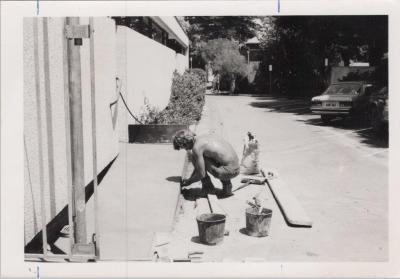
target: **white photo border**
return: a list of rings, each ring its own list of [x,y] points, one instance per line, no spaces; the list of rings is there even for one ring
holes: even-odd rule
[[[209,263],[195,264],[173,263],[103,262],[82,264],[60,263],[24,262],[23,236],[24,232],[23,141],[23,59],[22,34],[23,18],[37,16],[37,1],[1,1],[1,8],[1,234],[1,277],[37,277],[38,269],[41,277],[148,277],[156,278],[165,277],[185,278],[190,277],[319,277],[399,277],[400,233],[399,219],[400,205],[397,201],[399,194],[400,173],[398,169],[400,162],[400,121],[391,121],[400,119],[400,109],[395,108],[400,105],[399,67],[400,57],[399,31],[400,21],[400,1],[386,0],[314,0],[302,1],[280,0],[280,13],[278,13],[278,0],[264,1],[45,1],[39,0],[39,16],[92,16],[157,15],[172,16],[195,15],[389,15],[389,79],[391,92],[397,92],[390,95],[390,119],[389,189],[389,262],[276,262],[254,263]]]

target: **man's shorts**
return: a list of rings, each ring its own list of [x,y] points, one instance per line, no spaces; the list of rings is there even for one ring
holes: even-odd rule
[[[213,176],[223,181],[225,180],[229,180],[239,175],[240,171],[240,166],[218,166],[218,164],[212,160],[205,158],[206,171],[210,172]]]

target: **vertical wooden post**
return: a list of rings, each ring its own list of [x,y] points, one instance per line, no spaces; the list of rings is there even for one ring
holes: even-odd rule
[[[82,107],[81,76],[81,66],[80,49],[79,45],[75,45],[75,39],[69,39],[67,47],[68,51],[68,71],[70,106],[71,141],[72,173],[72,181],[74,196],[75,207],[74,230],[76,243],[85,244],[87,243],[85,201],[84,161],[83,138]],[[79,25],[79,17],[71,17],[67,19],[67,25]]]
[[[45,95],[46,115],[47,141],[48,161],[49,184],[50,204],[50,218],[54,218],[56,214],[55,184],[54,165],[54,157],[53,134],[52,107],[50,80],[49,48],[48,29],[48,18],[44,16],[43,21],[43,50],[44,72]]]
[[[96,135],[97,137],[96,128],[96,109],[95,78],[95,70],[94,49],[95,45],[94,44],[94,21],[92,16],[89,20],[90,32],[90,69],[91,73],[90,77],[91,81],[91,99],[92,133],[92,144],[93,166],[93,176],[94,198],[94,212],[95,224],[96,252],[96,256],[99,257],[99,248],[100,238],[98,226],[98,195],[97,188],[98,184],[97,175],[97,142]]]
[[[43,143],[42,126],[41,107],[40,84],[39,52],[38,39],[38,18],[34,18],[33,30],[34,46],[34,54],[35,76],[35,89],[36,93],[37,113],[37,124],[38,138],[39,172],[40,193],[41,211],[42,240],[42,244],[43,254],[46,259],[47,254],[47,225],[45,204],[44,195],[44,180]]]
[[[72,177],[71,154],[71,138],[70,109],[69,84],[68,61],[68,40],[64,33],[63,44],[63,63],[64,85],[64,104],[65,124],[66,138],[65,136],[66,152],[66,166],[67,180],[68,202],[68,214],[69,236],[70,246],[69,257],[72,258],[72,247],[74,243],[74,225],[73,218],[75,210],[73,195]],[[67,20],[65,17],[64,22],[64,29],[67,24]]]
[[[270,64],[268,68],[269,72],[269,93],[271,96],[272,92],[272,79],[271,74],[272,76],[272,69],[273,71],[272,66],[272,64]]]
[[[270,88],[272,88],[272,84],[271,71],[269,71],[269,92],[270,96],[272,93],[272,89]]]

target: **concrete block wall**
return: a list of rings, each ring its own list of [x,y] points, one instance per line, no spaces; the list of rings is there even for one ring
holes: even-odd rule
[[[117,72],[122,84],[122,93],[132,112],[138,116],[143,112],[145,98],[147,98],[150,104],[157,107],[161,110],[167,105],[170,97],[173,73],[176,70],[182,74],[188,67],[188,60],[187,55],[178,54],[171,49],[131,29],[124,26],[117,26]],[[120,117],[118,118],[119,124],[119,136],[121,141],[128,141],[128,124],[135,124],[135,120],[128,114],[122,102],[119,102],[119,107]]]
[[[64,18],[48,18],[49,57],[49,74],[51,101],[51,116],[52,120],[54,183],[49,180],[49,175],[48,140],[46,122],[47,113],[45,103],[45,87],[43,35],[43,18],[24,18],[24,66],[24,122],[25,188],[25,244],[29,242],[41,229],[40,193],[39,172],[39,154],[37,116],[37,107],[34,50],[34,24],[38,23],[38,34],[37,41],[39,53],[39,81],[40,107],[43,142],[44,175],[46,218],[46,222],[52,220],[67,203],[66,144],[66,136],[70,134],[65,127],[64,86],[65,77],[63,68],[65,62],[63,56]],[[118,112],[116,104],[110,108],[110,104],[116,100],[117,96],[115,88],[116,66],[116,41],[115,24],[113,20],[108,18],[94,18],[95,64],[97,150],[98,164],[97,168],[99,173],[118,153],[118,130],[117,123],[113,119]],[[84,38],[81,48],[83,119],[84,131],[84,153],[85,183],[88,184],[92,179],[92,147],[91,124],[90,77],[89,40]],[[88,24],[89,18],[81,18],[81,24]]]

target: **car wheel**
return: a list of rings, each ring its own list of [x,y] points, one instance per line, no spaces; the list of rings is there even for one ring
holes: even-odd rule
[[[382,131],[382,121],[381,121],[379,113],[376,107],[373,107],[370,112],[370,122],[373,132],[378,133]]]
[[[321,119],[324,124],[329,124],[334,117],[330,115],[321,115]]]

